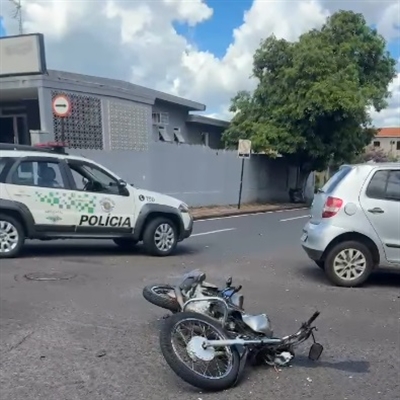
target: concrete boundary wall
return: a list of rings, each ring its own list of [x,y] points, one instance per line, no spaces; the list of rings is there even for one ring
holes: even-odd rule
[[[158,191],[181,199],[191,206],[226,205],[237,203],[240,178],[241,161],[235,151],[215,150],[203,146],[160,143],[152,143],[148,150],[144,152],[126,151],[100,151],[92,150],[70,151],[71,153],[83,155],[104,165],[137,187]],[[288,201],[288,189],[295,178],[295,170],[287,168],[286,163],[281,159],[272,160],[262,154],[245,161],[242,201],[249,202]],[[310,194],[312,180],[308,186]]]

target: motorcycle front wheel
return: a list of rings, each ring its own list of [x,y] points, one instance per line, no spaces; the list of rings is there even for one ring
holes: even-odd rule
[[[180,311],[180,306],[176,298],[173,286],[166,284],[152,284],[144,287],[142,293],[144,298],[151,303],[159,307],[166,309],[175,313]]]
[[[219,323],[211,318],[201,314],[192,312],[181,312],[165,320],[160,333],[160,343],[161,351],[170,368],[183,380],[189,384],[205,391],[221,391],[231,387],[236,383],[240,365],[240,355],[234,347],[223,346],[203,349],[202,344],[204,340],[224,340],[229,339]]]

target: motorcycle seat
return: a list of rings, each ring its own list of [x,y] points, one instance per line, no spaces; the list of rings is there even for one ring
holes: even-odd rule
[[[215,285],[211,283],[205,281],[201,283],[201,286],[205,288],[214,289],[218,289],[218,286]]]

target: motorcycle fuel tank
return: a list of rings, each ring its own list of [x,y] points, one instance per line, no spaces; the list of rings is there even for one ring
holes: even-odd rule
[[[242,315],[243,322],[248,326],[255,332],[264,334],[268,337],[272,337],[273,333],[271,323],[267,315],[266,314],[254,315],[249,315],[243,314],[245,315]]]

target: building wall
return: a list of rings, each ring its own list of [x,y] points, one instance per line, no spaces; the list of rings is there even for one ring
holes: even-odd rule
[[[392,153],[393,156],[400,158],[400,137],[377,137],[372,141],[372,146],[381,148],[382,149],[387,153]],[[376,146],[375,143],[378,143],[379,141],[379,146]]]
[[[107,151],[106,155],[102,152],[97,150],[71,151],[72,154],[83,155],[98,162],[112,170],[122,178],[133,184],[137,187],[160,192],[176,197],[186,202],[191,206],[224,205],[237,203],[240,179],[241,161],[233,151],[216,151],[203,146],[175,146],[162,143],[155,143],[145,152]],[[260,155],[245,161],[242,197],[242,202],[249,202],[288,201],[288,191],[290,182],[295,180],[295,171],[288,170],[284,162],[278,159],[272,160]],[[307,194],[309,199],[313,194],[313,182],[311,177],[308,186]]]
[[[102,150],[93,146],[69,149],[70,153],[84,156],[94,160],[107,167],[124,179],[138,187],[165,193],[181,199],[191,206],[219,205],[234,204],[238,201],[238,197],[241,163],[235,151],[220,150],[201,145],[166,143],[158,141],[152,123],[152,112],[164,111],[169,113],[169,128],[180,127],[182,135],[188,139],[192,132],[187,129],[185,112],[161,102],[153,105],[135,102],[110,96],[86,95],[100,99],[102,124]],[[282,159],[271,160],[261,154],[245,161],[242,202],[267,201],[288,201],[288,189],[295,178],[295,172],[289,169]],[[54,121],[51,108],[51,100],[55,93],[54,89],[44,88],[40,92],[40,113],[42,121],[42,128],[50,132],[49,136],[45,135],[44,140],[54,140],[54,128],[58,129],[59,123]],[[68,92],[68,86],[57,90],[72,96],[77,92]],[[80,118],[83,124],[88,118],[81,109]],[[308,194],[312,196],[314,184],[310,181]],[[75,129],[84,129],[78,120]],[[89,109],[95,102],[86,100]]]

